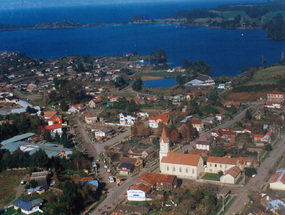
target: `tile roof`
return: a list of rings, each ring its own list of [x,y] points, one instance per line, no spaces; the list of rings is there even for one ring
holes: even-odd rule
[[[190,119],[191,123],[194,124],[201,124],[202,123],[202,119]]]
[[[270,182],[270,183],[281,182],[283,184],[285,184],[285,169],[279,169],[281,170],[277,170],[273,176]]]
[[[169,152],[166,157],[163,157],[161,162],[163,163],[180,164],[184,165],[197,166],[201,157],[200,156],[200,155],[189,154],[177,153],[173,152]]]
[[[45,129],[48,130],[53,130],[57,129],[62,128],[62,124],[52,124],[54,125],[49,125],[45,126]]]
[[[57,114],[57,112],[55,111],[45,111],[44,113],[44,117],[48,119],[52,118],[53,116]]]
[[[209,159],[208,157],[207,163],[214,163],[227,164],[236,165],[238,160],[239,159],[233,158],[219,157],[209,156]]]
[[[262,138],[264,136],[261,134],[254,134],[254,138]]]
[[[133,185],[128,189],[131,190],[140,190],[144,192],[145,193],[147,193],[153,188],[144,184],[140,183],[140,184]]]
[[[169,117],[167,117],[167,116],[163,114],[160,114],[154,117],[150,117],[149,120],[153,120],[156,121],[160,120],[165,123],[168,123],[169,121]]]
[[[207,152],[207,150],[200,149],[196,149],[192,152],[191,153],[191,154],[198,155],[200,155],[204,153],[205,152]]]
[[[277,94],[284,95],[285,93],[284,92],[276,91],[272,91],[267,94]]]
[[[235,166],[226,171],[225,175],[229,174],[230,175],[234,178],[235,178],[239,175],[241,171],[238,167]]]
[[[176,176],[163,174],[149,173],[144,173],[135,181],[139,182],[137,181],[143,181],[152,186],[153,186],[157,183],[168,183],[172,184]]]

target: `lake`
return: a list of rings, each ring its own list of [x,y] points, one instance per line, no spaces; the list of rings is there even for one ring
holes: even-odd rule
[[[0,32],[0,50],[15,51],[25,52],[29,56],[35,58],[52,58],[71,55],[83,55],[102,56],[123,55],[131,52],[136,51],[140,54],[147,54],[158,49],[163,49],[167,51],[168,61],[172,63],[171,67],[183,65],[183,60],[187,59],[191,61],[200,60],[212,66],[212,76],[216,77],[224,74],[235,75],[241,73],[242,68],[260,65],[260,55],[264,56],[268,64],[274,64],[280,60],[281,54],[285,47],[285,42],[278,42],[267,39],[266,32],[259,30],[230,30],[212,29],[205,27],[180,26],[161,24],[154,25],[114,25],[90,28],[67,29],[55,30],[28,30],[20,31]],[[229,3],[234,1],[188,2],[176,4],[172,2],[159,3],[152,3],[112,5],[86,7],[25,9],[11,10],[0,10],[0,23],[10,24],[25,25],[33,24],[41,22],[47,22],[64,20],[75,21],[83,23],[108,23],[121,22],[131,20],[132,15],[145,14],[152,18],[162,18],[167,17],[182,9],[191,9],[197,7],[205,7],[209,8],[214,7],[220,4]],[[162,80],[156,82],[158,86],[162,86]]]

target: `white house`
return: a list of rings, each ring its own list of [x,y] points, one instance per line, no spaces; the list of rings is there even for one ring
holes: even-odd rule
[[[62,128],[62,124],[51,124],[53,125],[49,125],[45,126],[45,129],[49,131],[50,131],[51,135],[54,136],[56,135],[56,133],[61,136],[62,132],[63,134]]]
[[[135,120],[136,120],[136,116],[133,114],[120,113],[119,116],[120,124],[123,125],[133,125]]]
[[[43,212],[39,207],[42,205],[43,201],[40,197],[39,199],[37,199],[30,201],[22,199],[19,199],[14,202],[10,207],[14,207],[15,211],[16,210],[20,209],[23,214],[31,214],[37,212],[43,213]]]
[[[170,120],[169,117],[164,114],[160,114],[154,117],[150,117],[149,120],[149,127],[152,128],[158,128],[158,124],[161,122],[166,125],[168,124]]]
[[[127,192],[127,195],[128,201],[148,201],[152,199],[147,197],[150,193],[152,189],[151,187],[146,185],[142,183],[138,184],[131,186]]]
[[[222,183],[235,184],[237,182],[241,175],[241,169],[236,166],[233,167],[226,171],[226,173],[220,177],[220,182]]]
[[[203,74],[199,74],[196,78],[188,82],[183,86],[187,87],[191,86],[202,87],[206,87],[213,86],[215,83],[213,79],[209,76]]]
[[[216,114],[215,118],[216,116],[216,120],[221,121],[223,120],[223,115],[221,114]]]
[[[205,172],[213,173],[217,173],[221,171],[224,173],[228,170],[235,166],[239,166],[239,160],[235,158],[219,157],[209,156],[207,161],[207,165],[205,169]]]
[[[141,112],[137,113],[137,116],[141,118],[142,119],[149,118],[149,114],[146,112]]]
[[[103,128],[91,130],[95,132],[95,138],[97,139],[101,139],[106,137],[112,134],[113,134],[114,130],[111,128],[101,127]]]
[[[273,176],[270,182],[270,189],[279,190],[285,190],[285,169],[279,169],[281,170],[277,170]]]

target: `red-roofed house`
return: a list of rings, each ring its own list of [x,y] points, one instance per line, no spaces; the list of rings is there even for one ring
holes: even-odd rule
[[[74,105],[70,105],[68,111],[69,114],[74,113],[82,112],[87,108],[82,104],[78,104]]]
[[[149,120],[149,127],[152,128],[158,128],[158,124],[161,122],[166,125],[168,125],[168,124],[170,120],[171,119],[164,114],[160,114],[154,117],[150,117]]]
[[[270,182],[270,189],[279,190],[285,190],[285,169],[279,169],[281,170],[277,170],[273,176]]]
[[[204,128],[204,124],[202,120],[203,119],[190,119],[191,122],[193,126],[198,132],[203,130]]]
[[[276,103],[280,103],[284,102],[284,99],[285,93],[277,91],[273,91],[267,94],[267,101],[273,102]]]
[[[101,98],[94,98],[96,99],[92,99],[88,104],[89,107],[92,108],[96,108],[96,105],[104,100]]]
[[[58,113],[55,111],[45,111],[44,114],[44,118],[45,120],[49,120],[51,118]]]
[[[233,105],[237,110],[240,106],[242,104],[239,102],[229,101],[231,102],[226,102],[225,105],[228,109],[229,108]]]
[[[85,122],[88,124],[92,124],[97,122],[98,120],[98,119],[97,115],[93,115],[89,113],[88,113],[86,114],[85,115]]]
[[[237,182],[241,175],[241,170],[237,167],[235,166],[226,171],[226,173],[220,177],[220,182],[222,183],[235,184]]]
[[[51,124],[53,125],[49,125],[45,126],[45,129],[49,131],[50,131],[51,135],[54,136],[57,132],[60,137],[63,131],[62,130],[62,124]]]
[[[231,168],[235,166],[239,166],[239,160],[235,158],[219,157],[209,156],[207,162],[207,167],[205,168],[205,172],[213,173],[217,173],[221,171],[224,173]]]
[[[139,104],[140,100],[140,98],[126,98],[126,101],[131,102],[131,100],[134,100],[136,104]]]
[[[148,186],[142,183],[138,184],[137,184],[130,187],[127,192],[128,201],[148,201],[152,199],[148,197],[152,189],[152,187],[150,186]]]

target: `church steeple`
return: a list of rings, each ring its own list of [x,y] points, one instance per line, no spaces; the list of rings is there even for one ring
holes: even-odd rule
[[[163,129],[160,140],[160,163],[162,159],[162,157],[166,157],[169,151],[169,138],[167,137],[165,128],[163,126]]]

